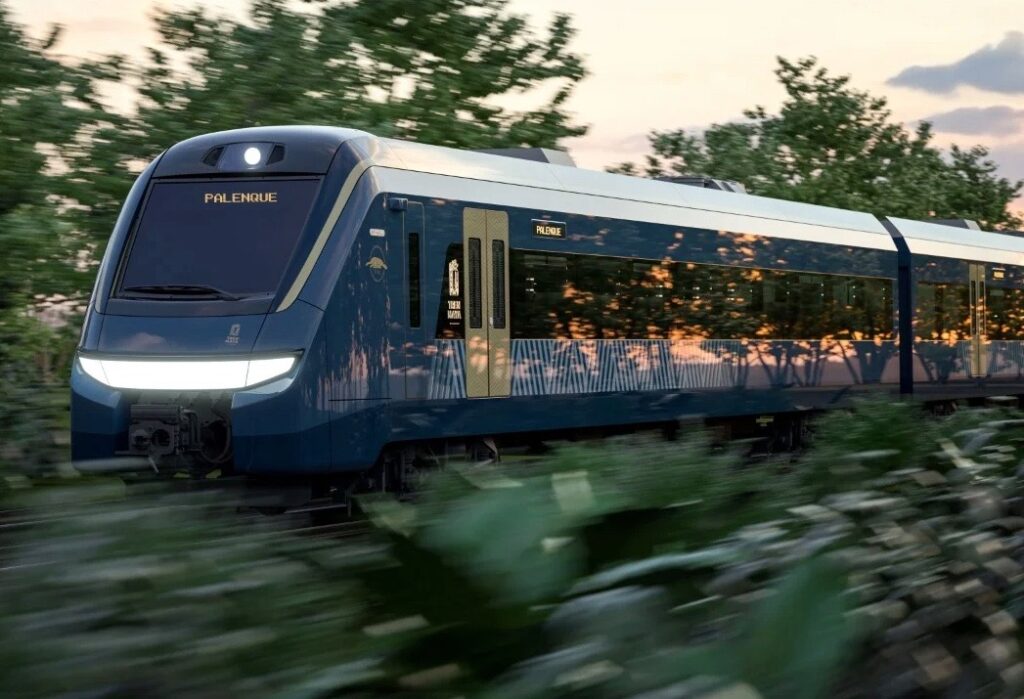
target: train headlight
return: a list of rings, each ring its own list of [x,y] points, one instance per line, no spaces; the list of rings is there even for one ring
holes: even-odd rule
[[[292,355],[246,359],[185,359],[101,358],[79,355],[78,364],[84,372],[101,383],[114,388],[145,390],[224,390],[248,388],[285,375],[294,367],[298,357]]]

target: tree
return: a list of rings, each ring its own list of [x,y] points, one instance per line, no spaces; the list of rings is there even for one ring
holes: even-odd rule
[[[989,158],[989,151],[980,145],[965,150],[953,144],[949,154],[949,166],[947,170],[946,205],[955,215],[945,216],[951,218],[964,218],[978,221],[984,227],[1019,229],[1024,223],[1020,218],[1009,214],[1007,205],[1021,193],[1022,181],[1013,182],[997,175],[997,164]]]
[[[82,301],[91,276],[81,257],[88,242],[71,227],[66,215],[75,205],[68,197],[70,165],[87,149],[87,131],[105,117],[96,93],[96,75],[102,68],[97,63],[68,67],[50,55],[60,31],[54,27],[43,41],[32,40],[12,21],[5,1],[0,0],[0,251],[0,392],[5,397],[0,407],[1,463],[19,459],[28,450],[40,462],[49,458],[40,450],[53,446],[50,434],[66,412],[66,395],[54,400],[63,382],[74,341],[73,328],[42,324],[37,317],[58,293],[69,304]]]
[[[998,176],[985,148],[952,149],[947,159],[933,144],[931,125],[922,122],[913,132],[892,119],[885,100],[849,87],[850,76],[833,76],[812,57],[793,62],[780,58],[775,72],[787,95],[776,116],[760,106],[744,111],[745,121],[713,125],[699,136],[680,130],[651,133],[652,151],[643,167],[629,163],[618,166],[615,171],[653,176],[674,175],[701,175],[741,181],[755,194],[908,218],[973,218],[985,228],[1011,228],[1022,224],[1006,207],[1021,192],[1024,182],[1012,182]]]
[[[12,22],[5,1],[0,0],[0,241],[4,254],[0,261],[0,314],[14,308],[21,310],[27,297],[64,291],[85,279],[74,259],[78,247],[70,230],[57,215],[67,202],[61,199],[69,163],[83,151],[82,136],[87,127],[101,118],[103,110],[96,97],[92,65],[69,67],[48,55],[61,33],[54,27],[44,41],[30,40],[19,25]]]
[[[350,29],[356,52],[371,67],[372,87],[384,93],[383,112],[395,135],[430,143],[465,148],[532,146],[554,147],[564,138],[582,135],[587,129],[573,125],[563,107],[574,86],[586,75],[580,58],[567,49],[574,33],[569,16],[556,13],[545,35],[537,38],[530,32],[523,17],[507,12],[507,0],[427,0],[411,3],[406,0],[361,0],[333,5],[324,15],[329,21]],[[555,93],[536,109],[519,112],[500,107],[496,101],[508,95],[527,93],[554,81]]]
[[[560,140],[585,133],[564,110],[564,103],[584,74],[580,58],[567,49],[574,32],[567,15],[557,15],[542,36],[531,32],[523,18],[507,11],[507,0],[428,0],[412,3],[401,0],[315,0],[299,8],[272,0],[254,0],[245,22],[213,15],[203,8],[158,12],[156,21],[161,44],[149,49],[147,62],[125,68],[139,95],[136,113],[126,122],[97,132],[96,145],[81,166],[82,180],[92,182],[92,220],[81,222],[92,229],[97,240],[105,239],[130,179],[142,164],[178,140],[206,132],[256,125],[308,123],[364,128],[379,134],[462,148],[557,145]],[[509,96],[523,95],[537,107],[519,111],[501,105]]]

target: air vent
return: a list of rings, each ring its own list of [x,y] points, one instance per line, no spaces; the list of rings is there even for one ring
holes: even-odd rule
[[[274,146],[266,163],[268,165],[273,164],[279,162],[283,160],[285,151],[284,146],[279,144]]]
[[[981,231],[980,227],[975,221],[967,219],[925,219],[926,222],[939,224],[954,227]]]
[[[215,167],[221,156],[224,150],[223,146],[213,147],[203,158],[202,162],[208,166]]]
[[[475,151],[477,152],[507,157],[572,167],[577,166],[567,151],[548,148],[505,148],[503,149],[482,149]]]

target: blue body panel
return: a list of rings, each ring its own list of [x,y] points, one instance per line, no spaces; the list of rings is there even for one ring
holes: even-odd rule
[[[75,362],[73,366],[70,379],[71,403],[72,458],[76,461],[100,460],[113,458],[118,452],[127,448],[129,411],[129,398],[121,391],[113,390],[86,375]]]
[[[332,470],[331,410],[326,383],[321,379],[325,359],[323,330],[317,332],[307,345],[293,379],[281,379],[256,388],[235,392],[231,403],[232,433],[236,470],[252,473],[277,473],[293,471],[305,473],[324,473]],[[321,312],[305,304],[297,304],[280,315],[291,315],[294,333],[281,333],[300,336],[310,328],[323,328]],[[279,346],[268,338],[268,346]]]

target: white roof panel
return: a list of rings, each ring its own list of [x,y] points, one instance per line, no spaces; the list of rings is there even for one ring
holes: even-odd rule
[[[615,217],[744,233],[895,251],[890,235],[872,214],[716,190],[565,166],[376,137],[365,134],[349,141],[372,166],[381,187],[386,190],[534,208],[588,215]],[[433,177],[415,177],[412,172]]]
[[[374,177],[380,190],[419,196],[519,207],[542,211],[563,212],[603,218],[612,218],[683,227],[717,230],[760,236],[884,250],[896,252],[895,244],[887,232],[878,233],[844,228],[836,228],[776,218],[762,218],[682,206],[612,198],[561,190],[507,184],[482,180],[469,180],[442,175],[374,166],[367,173]],[[741,197],[746,195],[725,193],[729,196]]]
[[[1016,236],[982,231],[936,223],[888,217],[889,221],[900,231],[907,243],[911,253],[957,259],[1012,265],[1024,265],[1024,238]]]

